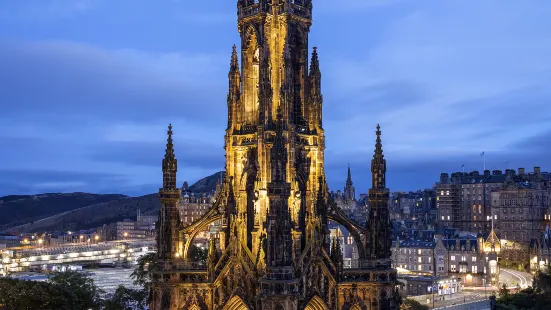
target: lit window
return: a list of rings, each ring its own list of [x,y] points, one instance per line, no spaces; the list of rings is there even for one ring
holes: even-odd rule
[[[452,272],[456,272],[456,265],[452,264],[451,266],[450,264],[450,268]]]
[[[472,267],[472,273],[477,273],[477,267],[478,266],[474,265]]]
[[[462,256],[462,261],[465,262],[466,260],[466,256]]]
[[[448,191],[446,191],[446,195],[448,195],[449,197],[450,193],[449,191]]]
[[[494,219],[498,220],[497,219],[497,215],[498,214],[494,215]]]
[[[450,216],[448,214],[447,219],[448,220],[450,220]]]
[[[421,271],[422,271],[422,265],[418,265],[418,270]]]
[[[418,263],[422,263],[422,257],[418,257]]]
[[[450,258],[451,261],[455,261],[455,257],[453,254]]]
[[[476,262],[477,260],[477,259],[474,255],[472,258],[472,262]]]
[[[445,218],[445,216],[442,216],[442,220],[446,219]]]

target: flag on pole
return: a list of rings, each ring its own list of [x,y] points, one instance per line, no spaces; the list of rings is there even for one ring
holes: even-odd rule
[[[461,166],[463,169],[465,165],[463,164]]]
[[[480,156],[484,156],[485,154],[485,152],[483,151]]]

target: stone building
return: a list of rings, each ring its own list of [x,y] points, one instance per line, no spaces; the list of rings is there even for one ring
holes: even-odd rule
[[[500,207],[498,201],[502,200],[492,198],[499,196],[502,191],[504,195],[515,195],[510,192],[506,194],[503,189],[506,182],[510,186],[522,188],[526,191],[536,189],[543,191],[549,191],[549,182],[551,175],[547,173],[541,173],[539,167],[535,167],[533,173],[525,173],[525,168],[519,168],[518,173],[511,169],[507,169],[504,173],[500,170],[491,171],[487,170],[481,174],[477,171],[466,173],[456,172],[450,176],[446,173],[441,174],[440,181],[435,185],[436,191],[436,201],[439,213],[439,219],[443,227],[486,234],[491,230],[491,218],[495,220],[496,233],[500,234],[502,228],[498,213],[502,211],[492,210]],[[525,236],[523,240],[524,244],[528,244],[530,237]],[[541,232],[543,220],[539,224],[535,224]]]
[[[220,189],[220,184],[217,184],[215,192],[209,193],[194,193],[190,191],[187,185],[187,182],[184,182],[181,193],[181,198],[178,205],[181,220],[183,225],[186,226],[191,225],[195,221],[202,217],[211,207],[215,200],[216,195],[217,196]]]
[[[411,273],[426,276],[444,277],[448,276],[460,278],[462,283],[467,286],[481,286],[485,283],[490,284],[498,280],[499,271],[497,264],[498,258],[501,248],[499,240],[493,230],[485,240],[482,236],[462,235],[448,236],[436,235],[435,241],[417,241],[413,240],[395,241],[392,250],[393,267],[404,269]]]
[[[234,47],[230,63],[227,125],[225,139],[226,164],[224,184],[210,209],[199,219],[187,226],[182,225],[178,208],[181,192],[176,186],[177,162],[172,141],[172,127],[169,125],[167,145],[163,164],[163,186],[159,191],[161,203],[158,225],[158,261],[152,275],[151,309],[264,309],[279,310],[302,309],[398,309],[396,270],[390,267],[391,225],[388,210],[389,191],[386,187],[386,161],[383,154],[380,127],[376,132],[375,152],[371,161],[372,185],[368,195],[370,210],[366,228],[351,221],[329,195],[324,168],[325,135],[322,120],[321,74],[317,51],[315,47],[308,67],[308,35],[311,24],[312,0],[238,0],[238,27],[241,37],[241,71],[238,62],[238,50]],[[359,257],[357,268],[344,269],[339,239],[330,240],[328,225],[330,221],[345,227],[355,241]],[[217,221],[221,221],[221,230],[211,236],[206,264],[190,261],[189,251],[196,236]]]
[[[538,271],[547,271],[548,267],[551,262],[551,229],[547,225],[544,232],[536,238],[532,239],[530,246],[530,271],[534,273]]]

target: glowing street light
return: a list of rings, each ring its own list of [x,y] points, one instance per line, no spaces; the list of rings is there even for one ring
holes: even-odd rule
[[[94,238],[95,241],[98,241],[100,237],[98,236],[100,235],[95,235]]]

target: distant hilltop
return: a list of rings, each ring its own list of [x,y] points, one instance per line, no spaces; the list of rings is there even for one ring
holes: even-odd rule
[[[74,193],[49,193],[33,195],[12,195],[0,197],[0,231],[27,232],[84,229],[92,228],[116,221],[135,217],[139,208],[143,215],[156,215],[160,206],[157,193],[136,197],[131,197],[119,194],[95,194],[79,192]],[[188,187],[188,192],[197,193],[213,193],[224,172],[218,172],[214,174],[201,179]]]

